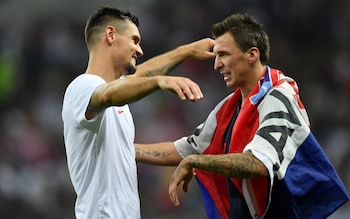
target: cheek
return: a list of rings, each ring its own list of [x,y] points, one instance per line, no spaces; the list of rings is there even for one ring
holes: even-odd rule
[[[231,67],[232,68],[236,70],[234,71],[240,72],[245,69],[246,65],[246,64],[242,58],[238,58],[236,59],[232,59],[229,64]]]

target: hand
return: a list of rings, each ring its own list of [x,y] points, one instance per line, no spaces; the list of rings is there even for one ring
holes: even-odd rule
[[[181,183],[183,180],[183,191],[186,192],[188,191],[188,186],[194,174],[193,172],[193,168],[186,164],[186,159],[184,159],[179,165],[176,169],[173,175],[172,175],[169,187],[169,195],[171,200],[174,205],[175,206],[179,206],[180,204],[177,192],[177,188]]]
[[[168,90],[175,94],[179,96],[180,99],[185,100],[189,100],[195,102],[203,98],[203,95],[200,88],[198,84],[189,79],[184,77],[166,76],[156,76],[159,78],[158,83],[159,87],[164,90]]]
[[[189,44],[185,45],[185,47],[187,46],[192,52],[190,53],[190,57],[191,57],[198,60],[202,60],[211,58],[215,58],[216,54],[212,52],[212,50],[214,46],[214,40],[210,38],[206,38],[199,40]]]

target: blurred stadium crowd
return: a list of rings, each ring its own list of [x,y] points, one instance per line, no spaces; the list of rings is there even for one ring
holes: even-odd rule
[[[255,16],[264,26],[270,36],[271,50],[270,66],[281,69],[285,73],[297,80],[302,98],[309,114],[313,131],[334,165],[348,190],[350,189],[350,31],[350,1],[344,0],[327,1],[323,0],[267,0],[263,1],[251,0],[170,0],[166,1],[158,0],[89,1],[2,0],[0,6],[0,218],[52,219],[73,218],[75,195],[68,175],[62,131],[61,109],[63,94],[68,83],[79,74],[84,72],[87,62],[87,52],[83,34],[85,21],[92,12],[104,4],[130,10],[139,17],[141,25],[142,47],[145,53],[140,62],[183,44],[205,37],[211,36],[211,25],[236,12],[244,12]],[[190,133],[208,114],[214,105],[231,91],[226,88],[221,76],[213,70],[213,60],[202,61],[188,60],[170,74],[187,76],[199,83],[206,98],[197,103],[183,102],[170,93],[159,91],[130,106],[133,113],[136,127],[136,141],[141,143],[174,140]],[[157,167],[139,164],[139,184],[143,218],[205,218],[205,214],[196,182],[192,181],[189,193],[181,197],[182,205],[175,209],[171,204],[167,195],[169,179],[174,169],[170,167]],[[348,218],[350,214],[349,202],[330,218]]]

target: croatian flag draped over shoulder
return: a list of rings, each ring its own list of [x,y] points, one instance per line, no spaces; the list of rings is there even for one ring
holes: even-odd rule
[[[266,73],[253,90],[243,105],[233,129],[229,153],[239,153],[250,150],[257,158],[263,157],[268,159],[260,160],[266,165],[273,164],[268,178],[239,179],[231,178],[231,180],[245,199],[253,218],[280,219],[322,219],[327,217],[349,200],[348,194],[334,168],[317,141],[311,131],[307,114],[303,105],[299,98],[298,88],[294,80],[284,75],[281,71],[267,67]],[[201,189],[205,207],[209,219],[228,218],[229,204],[226,177],[196,169],[196,177]],[[224,148],[217,146],[223,144],[223,134],[240,100],[240,93],[238,88],[233,95],[226,101],[216,113],[216,127],[210,144],[202,154],[224,154]]]

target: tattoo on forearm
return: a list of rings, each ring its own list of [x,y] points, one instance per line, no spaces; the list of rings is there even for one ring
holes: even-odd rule
[[[181,62],[181,61],[167,65],[164,66],[160,68],[149,71],[146,72],[146,76],[149,76],[162,75],[166,74],[176,68]]]
[[[167,157],[171,155],[169,152],[153,151],[149,151],[136,149],[136,156],[141,157],[151,157],[155,158],[160,157],[158,158],[163,157]]]
[[[193,157],[191,162],[193,165],[193,167],[207,171],[226,176],[238,178],[248,178],[259,177],[259,170],[260,164],[258,160],[251,155],[245,154],[240,154],[243,156],[237,156],[233,155],[233,156],[228,155],[224,156],[196,156],[194,159]]]

